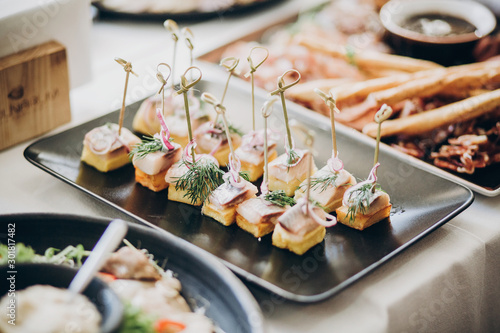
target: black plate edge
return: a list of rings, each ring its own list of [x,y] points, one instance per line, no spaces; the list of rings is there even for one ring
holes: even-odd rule
[[[256,278],[251,274],[240,268],[204,250],[199,248],[185,240],[177,237],[165,230],[133,214],[111,202],[76,184],[34,160],[29,155],[30,147],[47,138],[43,138],[29,145],[24,152],[24,156],[29,162],[47,172],[55,177],[80,190],[98,200],[125,214],[136,221],[141,223],[150,228],[157,230],[198,251],[202,251],[207,255],[216,259],[244,280],[252,284],[262,288],[288,300],[300,303],[316,303],[324,300],[339,293],[362,277],[367,275],[377,268],[397,255],[447,222],[470,206],[474,200],[474,193],[468,188],[459,183],[453,182],[468,192],[469,196],[467,201],[454,211],[414,238],[398,248],[378,261],[368,266],[364,269],[328,291],[317,295],[298,295],[287,291],[263,280]]]
[[[247,272],[233,265],[222,260],[227,266],[237,274],[242,276],[247,281],[259,287],[266,289],[283,298],[299,303],[318,303],[338,294],[351,285],[357,282],[362,278],[367,276],[372,273],[378,268],[392,259],[440,227],[448,222],[469,207],[474,202],[474,195],[472,191],[466,187],[462,186],[468,191],[470,195],[469,199],[453,212],[448,215],[420,234],[407,242],[392,252],[344,281],[335,287],[323,293],[315,295],[299,295],[291,293],[265,281],[262,282],[254,279],[250,274],[240,274],[239,271]],[[244,275],[250,275],[249,279]]]
[[[173,235],[165,230],[161,229],[163,232],[158,233],[155,228],[135,222],[126,221],[128,225],[129,229],[136,229],[147,234],[154,234],[157,236],[165,238],[170,242],[184,248],[194,256],[200,257],[204,261],[210,262],[210,265],[214,265],[217,271],[228,284],[229,288],[238,299],[248,316],[249,322],[252,322],[252,327],[256,327],[256,332],[264,332],[263,325],[264,320],[260,307],[254,297],[245,285],[224,265],[220,259],[184,240]],[[109,224],[113,218],[97,217],[90,217],[82,215],[72,214],[42,212],[44,213],[24,213],[0,214],[0,218],[24,219],[34,217],[38,219],[40,218],[64,220],[70,219],[87,223],[104,224]]]

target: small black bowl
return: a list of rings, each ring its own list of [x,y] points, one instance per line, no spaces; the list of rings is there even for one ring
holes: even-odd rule
[[[67,288],[78,270],[67,266],[41,263],[25,263],[23,264],[16,264],[14,272],[6,266],[0,266],[0,275],[3,281],[2,284],[8,282],[5,278],[13,274],[15,277],[15,288],[16,292],[20,291],[34,285],[48,285],[59,288]],[[101,327],[101,333],[115,333],[119,331],[123,316],[123,305],[119,298],[106,283],[95,277],[86,288],[83,293],[96,307],[102,316]],[[9,286],[1,289],[6,292],[0,297],[3,297],[9,291]]]
[[[474,62],[473,51],[479,41],[493,31],[496,26],[496,19],[493,13],[485,6],[475,1],[455,0],[421,0],[417,1],[401,0],[391,0],[380,9],[380,19],[386,30],[387,41],[397,54],[433,61],[445,66]],[[409,19],[416,16],[431,19],[432,23],[436,23],[432,17],[445,17],[464,20],[475,27],[475,31],[445,35],[435,35],[414,31],[406,26]]]

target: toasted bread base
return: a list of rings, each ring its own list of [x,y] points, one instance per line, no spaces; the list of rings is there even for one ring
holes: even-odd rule
[[[179,144],[183,147],[184,147],[189,143],[189,139],[188,136],[179,136],[172,133],[171,134],[171,140],[172,138],[174,142]]]
[[[353,228],[359,230],[363,230],[380,221],[384,219],[389,217],[392,206],[391,204],[386,206],[378,211],[374,214],[370,215],[364,215],[360,214],[356,215],[355,220],[350,222],[347,216],[348,211],[348,207],[342,206],[336,210],[337,217],[337,221],[345,225]]]
[[[221,167],[224,167],[228,165],[229,161],[230,148],[228,144],[227,144],[222,147],[222,148],[215,152],[213,156],[217,159],[218,162]],[[233,141],[234,149],[236,149],[239,145],[239,141],[236,145]]]
[[[213,155],[215,157],[219,164],[219,166],[223,167],[227,166],[229,162],[229,158],[230,148],[228,143],[227,142],[219,148]],[[240,146],[241,142],[241,137],[237,135],[231,135],[232,143],[233,147],[235,150]],[[196,151],[197,153],[206,154],[210,154],[210,151],[205,151],[198,146],[197,145]]]
[[[236,209],[237,205],[231,206],[226,208],[222,210],[211,203],[207,200],[203,206],[201,211],[203,215],[211,217],[225,226],[230,226],[235,222],[236,218]]]
[[[326,228],[322,226],[318,225],[318,227],[312,231],[308,233],[299,241],[295,240],[291,238],[289,232],[287,231],[278,223],[275,227],[272,237],[272,244],[277,247],[290,250],[290,251],[295,253],[301,255],[308,251],[313,246],[322,242],[326,234]]]
[[[333,212],[338,208],[342,206],[342,197],[338,199],[333,201],[327,205],[321,207],[323,208],[325,212],[329,213]],[[296,200],[302,197],[305,197],[305,192],[301,189],[300,189],[295,192],[295,196],[294,197]]]
[[[92,152],[86,145],[84,145],[81,157],[81,161],[82,161],[91,166],[102,172],[106,172],[114,170],[126,165],[130,163],[130,159],[127,152],[124,148],[120,148],[124,152],[112,152],[116,156],[110,157],[107,155],[97,155]]]
[[[236,222],[239,227],[244,230],[248,232],[257,238],[262,237],[270,233],[274,230],[275,226],[275,224],[271,222],[267,222],[261,223],[256,224],[248,222],[244,217],[238,214],[236,214]]]
[[[145,173],[138,168],[135,168],[135,178],[136,182],[137,182],[145,187],[150,189],[155,192],[161,191],[167,188],[169,185],[165,180],[165,176],[168,170],[166,169],[155,175],[149,175]]]
[[[297,189],[300,185],[303,180],[295,179],[292,182],[286,183],[278,179],[273,176],[269,176],[269,182],[268,186],[270,191],[283,190],[287,196],[288,196],[292,197]]]
[[[168,199],[172,201],[175,201],[195,206],[199,206],[203,203],[202,202],[201,200],[197,200],[197,201],[193,203],[188,197],[187,195],[187,191],[181,189],[177,190],[176,191],[175,184],[169,184],[168,189]]]
[[[132,127],[134,131],[147,135],[152,135],[155,133],[159,132],[161,128],[159,121],[155,121],[152,125],[153,128],[149,129],[151,125],[147,125],[144,119],[144,115],[142,115],[146,112],[152,112],[148,110],[139,110],[134,117]]]
[[[247,172],[249,175],[249,180],[250,182],[254,182],[261,178],[264,172],[264,160],[260,161],[262,162],[257,165],[253,164],[240,159],[241,161],[241,171],[243,172]],[[277,157],[277,153],[274,149],[268,157],[268,162],[270,162],[276,158]]]

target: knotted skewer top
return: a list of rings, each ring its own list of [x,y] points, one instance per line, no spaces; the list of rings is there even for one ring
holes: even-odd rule
[[[196,66],[192,66],[188,68],[187,68],[183,75],[181,75],[181,79],[180,86],[179,90],[176,91],[176,94],[180,95],[181,94],[186,93],[195,85],[202,79],[202,74],[201,70],[197,67]],[[197,71],[198,75],[195,79],[191,79],[191,82],[186,79],[187,74],[192,71]]]
[[[156,76],[157,80],[161,83],[161,86],[158,92],[158,94],[162,92],[164,92],[164,88],[167,83],[167,82],[171,75],[171,68],[168,64],[164,63],[161,63],[157,65],[157,71]],[[164,66],[168,68],[168,74],[166,78],[165,77],[161,71],[160,68],[160,66]]]
[[[250,69],[243,77],[247,78],[253,73],[267,60],[269,56],[269,52],[268,49],[262,46],[254,46],[250,51],[250,53],[247,59]],[[256,49],[260,49],[265,51],[265,55],[255,66],[253,60],[252,55]]]
[[[294,69],[290,69],[286,71],[279,77],[278,78],[278,88],[270,93],[271,96],[283,93],[288,89],[295,85],[299,83],[301,76],[300,72]],[[290,73],[296,73],[298,77],[297,78],[296,80],[288,84],[285,84],[285,80],[283,79]]]
[[[391,107],[386,104],[383,104],[380,109],[376,113],[374,117],[374,121],[378,124],[378,126],[375,151],[374,160],[374,164],[375,166],[378,162],[379,152],[379,146],[381,138],[381,124],[391,116],[393,111]]]
[[[133,71],[132,68],[132,64],[129,62],[121,58],[116,57],[114,60],[121,65],[122,65],[126,73],[131,73],[137,77],[138,77],[138,74]]]
[[[334,97],[331,92],[331,91],[327,94],[321,90],[315,87],[314,92],[319,95],[329,108],[331,110],[332,110],[337,113],[340,113],[340,111],[337,106],[336,103],[336,101]]]
[[[164,20],[164,25],[165,29],[170,32],[175,43],[176,42],[179,40],[178,32],[179,34],[179,29],[177,23],[173,20],[169,19],[165,21]]]

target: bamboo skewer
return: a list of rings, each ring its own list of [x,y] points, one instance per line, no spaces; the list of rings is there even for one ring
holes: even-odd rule
[[[247,60],[249,64],[250,70],[249,72],[244,75],[246,79],[249,75],[251,78],[251,90],[252,112],[252,128],[254,132],[255,130],[255,96],[254,89],[255,91],[254,77],[254,73],[257,69],[259,67],[266,61],[269,55],[269,51],[264,47],[260,46],[257,46],[252,48],[248,57],[247,56]],[[252,58],[252,54],[256,49],[261,49],[265,51],[266,53],[262,60],[257,63],[257,65],[254,65],[254,62]]]
[[[189,105],[188,94],[189,90],[201,80],[202,74],[201,70],[198,67],[192,66],[187,69],[181,77],[180,89],[175,93],[178,95],[183,94],[187,125],[188,127],[188,136],[189,142],[193,142],[193,134],[189,109]],[[186,78],[187,73],[193,70],[198,71],[198,77],[190,82]],[[192,146],[191,151],[193,164],[195,160],[195,153],[194,146]]]
[[[123,124],[124,115],[126,99],[129,77],[130,73],[131,73],[136,76],[138,76],[132,69],[132,64],[120,58],[115,58],[115,61],[121,65],[124,69],[126,73],[125,83],[123,97],[122,104],[119,116],[119,124],[118,133],[119,137],[121,135],[121,131]]]

